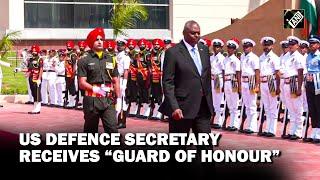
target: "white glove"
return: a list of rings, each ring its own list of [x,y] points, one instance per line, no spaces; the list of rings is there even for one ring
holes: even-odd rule
[[[14,71],[16,73],[21,71],[21,68],[15,68]]]
[[[38,87],[40,87],[41,81],[42,80],[37,80],[36,82]]]
[[[94,86],[93,86],[92,90],[93,92],[102,96],[106,96],[106,91],[102,90],[100,87]]]

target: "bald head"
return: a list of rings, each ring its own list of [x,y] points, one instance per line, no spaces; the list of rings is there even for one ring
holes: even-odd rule
[[[183,32],[184,40],[189,44],[192,46],[193,46],[198,43],[198,42],[200,38],[200,28],[199,24],[195,21],[194,20],[190,20],[185,23]]]

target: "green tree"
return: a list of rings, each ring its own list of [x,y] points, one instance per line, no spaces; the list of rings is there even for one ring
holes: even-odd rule
[[[113,35],[115,39],[118,35],[122,35],[127,36],[126,32],[125,34],[125,29],[130,29],[135,27],[137,22],[141,20],[145,22],[148,18],[148,13],[145,7],[140,4],[139,0],[113,0],[114,4],[112,11],[112,15],[110,23],[111,23],[113,30]]]
[[[13,50],[14,43],[17,41],[20,34],[20,32],[18,31],[11,31],[13,32],[6,33],[2,38],[0,41],[0,57],[5,59],[7,56],[9,52]]]

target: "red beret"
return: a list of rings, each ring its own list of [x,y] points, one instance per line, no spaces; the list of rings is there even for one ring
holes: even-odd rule
[[[104,29],[100,27],[99,27],[97,28],[96,28],[93,30],[88,34],[86,42],[88,46],[92,49],[94,43],[99,35],[103,38],[101,39],[105,39],[105,36]]]
[[[116,45],[115,41],[111,40],[109,41],[104,41],[103,47],[105,48],[103,49],[107,49],[110,48],[115,49]]]
[[[40,51],[40,47],[37,45],[32,45],[31,50],[31,52],[35,52],[39,53]]]
[[[87,45],[85,41],[79,41],[78,44],[79,49],[80,47],[84,47],[84,49]]]
[[[138,44],[139,48],[142,44],[146,45],[147,44],[147,40],[143,38],[138,41]]]
[[[161,46],[159,47],[164,47],[164,42],[160,39],[154,39],[152,42],[153,45],[158,44]]]
[[[72,41],[67,41],[66,43],[66,47],[72,49],[74,48],[74,42]]]
[[[133,45],[134,47],[138,44],[137,43],[134,39],[128,39],[127,42],[127,46]]]

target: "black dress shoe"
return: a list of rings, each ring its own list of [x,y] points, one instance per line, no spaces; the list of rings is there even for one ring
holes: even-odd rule
[[[245,130],[242,129],[241,131],[241,129],[237,132],[241,133],[245,133]]]
[[[261,136],[266,136],[267,134],[267,132],[260,132],[256,135]]]
[[[268,137],[274,137],[275,135],[275,134],[268,132],[268,134],[267,132],[265,136]]]
[[[255,132],[249,129],[246,129],[244,130],[246,134],[253,134]]]
[[[284,139],[290,139],[292,135],[288,134],[286,135],[282,135],[281,138]]]
[[[312,142],[314,140],[311,138],[303,138],[303,142]]]
[[[320,139],[313,139],[312,143],[316,144],[320,143]]]
[[[28,114],[40,114],[40,112],[34,112],[30,111],[32,112],[28,112]]]
[[[168,118],[164,118],[164,119],[159,120],[162,122],[169,122],[169,119]]]
[[[3,107],[3,105],[0,105],[0,107]]]
[[[25,104],[32,104],[34,103],[30,101],[26,101],[28,102],[25,102]]]
[[[120,123],[117,127],[117,129],[119,129],[126,128],[126,124]]]
[[[235,131],[239,130],[235,127],[234,126],[230,127],[229,131]]]
[[[221,126],[218,124],[211,124],[211,127],[215,129],[221,129]]]
[[[229,126],[225,129],[228,131],[230,131],[231,130],[231,126]]]
[[[134,114],[128,114],[128,117],[136,117],[136,115]]]
[[[296,140],[301,138],[295,135],[292,135],[290,138],[290,140]]]
[[[142,115],[136,115],[137,118],[142,119],[146,119],[146,117]]]

